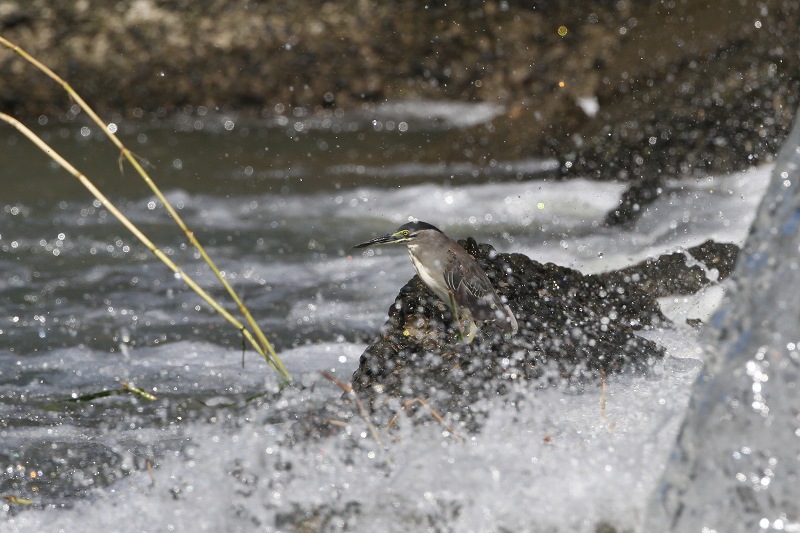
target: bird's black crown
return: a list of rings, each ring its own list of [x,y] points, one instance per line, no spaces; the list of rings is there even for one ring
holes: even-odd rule
[[[433,230],[438,232],[443,233],[440,229],[426,222],[420,221],[413,221],[405,224],[399,227],[396,232],[407,230],[412,233],[423,230]]]

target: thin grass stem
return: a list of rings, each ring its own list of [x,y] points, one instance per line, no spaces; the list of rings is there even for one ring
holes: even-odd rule
[[[291,376],[278,356],[272,345],[256,322],[249,310],[207,253],[205,249],[185,223],[178,213],[138,161],[136,157],[107,126],[95,112],[67,82],[46,66],[17,45],[0,36],[0,44],[12,50],[38,69],[62,87],[67,93],[103,131],[153,192],[179,227],[187,237],[189,241],[198,251],[205,262],[209,266],[237,306],[243,317],[254,333],[258,343],[253,339],[253,334],[239,323],[238,328],[270,365],[287,381],[291,381]],[[221,307],[214,305],[215,310],[220,311]]]
[[[288,373],[282,366],[278,366],[267,355],[253,337],[251,333],[239,320],[234,317],[167,256],[131,221],[84,175],[32,131],[16,119],[4,113],[0,113],[0,119],[16,129],[31,141],[46,154],[81,182],[84,187],[138,239],[160,260],[178,276],[207,303],[230,323],[240,331],[274,369],[288,379]]]

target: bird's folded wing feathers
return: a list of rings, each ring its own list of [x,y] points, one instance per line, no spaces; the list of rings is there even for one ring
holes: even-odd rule
[[[445,283],[449,290],[453,292],[456,302],[461,306],[478,313],[474,318],[481,320],[494,319],[493,311],[497,306],[494,290],[485,273],[475,265],[465,264],[452,252],[448,250],[448,260],[445,266]]]
[[[464,264],[453,252],[448,250],[448,259],[445,265],[445,285],[457,296],[462,290],[466,290],[475,300],[480,299],[486,294],[487,289],[481,279],[486,276],[482,271],[478,273],[470,270],[469,266]]]

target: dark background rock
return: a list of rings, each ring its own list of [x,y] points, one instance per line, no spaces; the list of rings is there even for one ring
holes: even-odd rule
[[[0,0],[0,31],[66,77],[101,113],[153,113],[157,117],[202,106],[265,115],[299,106],[312,113],[330,107],[352,108],[395,99],[424,99],[490,102],[505,105],[506,113],[486,125],[452,133],[448,140],[429,149],[436,160],[471,160],[480,164],[513,157],[554,156],[561,162],[561,175],[626,180],[633,184],[619,206],[606,217],[609,224],[631,222],[663,189],[663,178],[734,171],[769,159],[785,136],[798,103],[800,84],[800,8],[798,0],[695,2],[690,0],[486,1],[443,2],[301,1],[284,4],[238,0],[138,0],[130,2],[27,0]],[[0,53],[0,110],[13,112],[29,123],[41,114],[62,115],[70,104],[62,91],[10,52]],[[584,97],[596,98],[600,111],[591,118],[575,102]]]

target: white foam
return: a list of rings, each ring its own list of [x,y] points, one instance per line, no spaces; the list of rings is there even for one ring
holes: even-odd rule
[[[233,427],[210,421],[185,422],[180,429],[151,429],[142,439],[180,438],[184,449],[157,457],[152,480],[144,469],[66,509],[44,499],[45,509],[2,515],[0,531],[220,531],[283,530],[276,524],[299,509],[326,514],[329,527],[359,531],[417,531],[426,527],[457,531],[523,531],[595,532],[598,522],[607,521],[618,530],[634,530],[640,522],[647,498],[665,463],[703,356],[697,332],[682,324],[686,318],[707,318],[719,299],[721,288],[710,288],[690,298],[662,300],[662,307],[677,321],[674,328],[644,334],[667,347],[668,356],[652,377],[610,377],[602,413],[600,389],[569,395],[557,389],[523,389],[515,406],[495,397],[476,406],[491,413],[482,432],[458,442],[436,423],[421,428],[403,421],[397,434],[380,430],[388,451],[375,444],[364,422],[351,419],[349,432],[291,447],[283,439],[287,426],[268,421],[273,411],[290,408],[301,414],[305,405],[338,401],[339,390],[319,373],[331,372],[345,382],[357,363],[364,344],[331,342],[297,347],[280,355],[305,388],[288,392],[280,404],[242,409]],[[673,184],[676,193],[651,204],[633,230],[600,229],[597,224],[625,186],[580,180],[545,184],[532,182],[464,186],[418,185],[390,191],[369,187],[309,197],[259,198],[259,209],[245,214],[210,205],[203,211],[215,224],[257,228],[265,217],[281,214],[300,220],[313,210],[341,234],[341,249],[392,229],[412,214],[442,227],[454,236],[476,235],[493,241],[501,251],[515,251],[589,271],[606,270],[714,238],[742,243],[769,169],[760,168],[734,176]],[[301,289],[280,288],[291,302],[285,321],[343,321],[377,328],[398,289],[413,272],[404,252],[385,249],[371,255],[337,255],[301,264],[293,259],[274,266],[258,260],[259,250],[242,259],[252,279],[282,285],[289,276]],[[80,348],[57,349],[40,359],[28,359],[32,373],[42,374],[42,364],[61,365],[53,377],[57,385],[41,385],[40,392],[97,386],[96,380],[122,378],[153,385],[160,371],[174,372],[174,385],[212,393],[235,383],[237,393],[274,388],[276,381],[260,360],[249,359],[243,371],[237,352],[208,344],[179,342],[134,350],[126,360],[83,355]],[[121,436],[93,435],[93,439],[125,452]],[[66,438],[77,438],[69,428],[54,428]],[[341,300],[329,296],[339,286]]]

